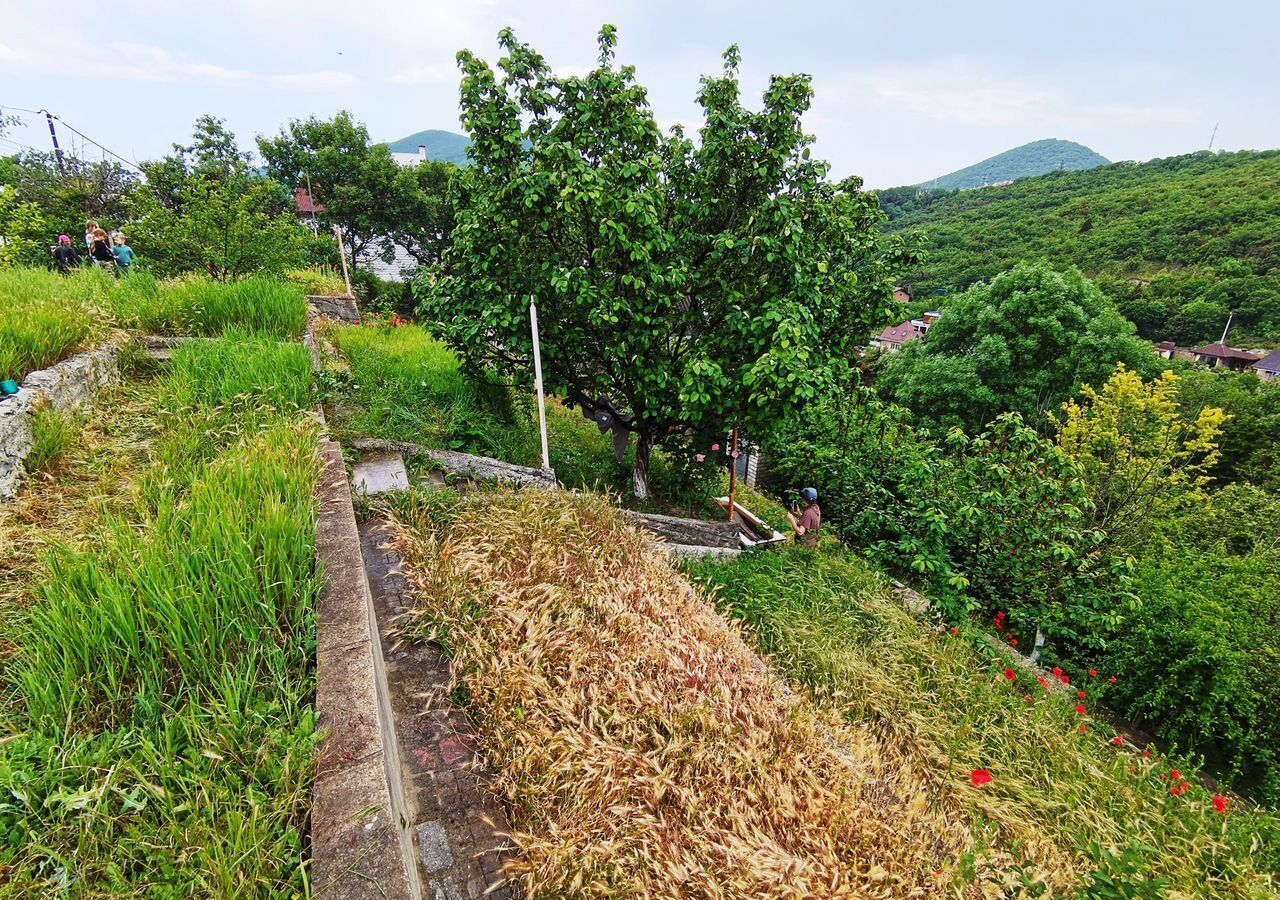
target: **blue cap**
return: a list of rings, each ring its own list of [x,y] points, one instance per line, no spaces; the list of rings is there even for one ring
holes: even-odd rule
[[[816,489],[812,487],[804,487],[801,493],[802,497],[808,502],[815,502],[818,498],[818,493]]]

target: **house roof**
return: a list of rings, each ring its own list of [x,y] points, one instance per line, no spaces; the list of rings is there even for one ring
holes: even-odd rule
[[[1260,359],[1259,354],[1226,346],[1221,342],[1216,342],[1196,349],[1192,352],[1198,355],[1224,359],[1229,359],[1245,361],[1252,363]]]
[[[301,186],[295,189],[294,198],[297,211],[301,214],[309,214],[323,212],[325,207],[321,204],[315,203],[306,189]]]
[[[878,335],[878,340],[887,343],[904,343],[920,337],[910,321],[895,326],[887,327]]]
[[[1159,350],[1170,351],[1176,349],[1176,343],[1173,341],[1161,341],[1157,346]]]
[[[1254,364],[1254,368],[1264,371],[1275,373],[1280,373],[1280,350],[1276,350],[1270,352],[1263,358]]]

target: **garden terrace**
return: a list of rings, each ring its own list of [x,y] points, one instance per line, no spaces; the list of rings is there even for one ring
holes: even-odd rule
[[[310,416],[311,359],[299,344],[279,344],[273,337],[231,331],[221,339],[181,346],[168,373],[113,388],[84,423],[84,438],[67,437],[60,460],[49,459],[42,484],[0,510],[9,554],[2,574],[5,625],[3,731],[10,736],[0,747],[0,868],[17,894],[44,894],[68,885],[80,895],[169,892],[232,897],[272,897],[306,892],[306,827],[316,734],[313,695],[315,556],[313,492],[317,472],[315,427]]]

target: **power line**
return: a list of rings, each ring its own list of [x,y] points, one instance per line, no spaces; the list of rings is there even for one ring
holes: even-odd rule
[[[136,170],[140,172],[142,171],[138,164],[109,149],[69,124],[63,118],[44,109],[38,110],[33,110],[15,106],[0,104],[0,111],[7,109],[35,115],[43,115],[62,123],[66,128],[105,153]]]

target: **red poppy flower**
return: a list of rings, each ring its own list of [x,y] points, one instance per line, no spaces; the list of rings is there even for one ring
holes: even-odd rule
[[[1190,787],[1189,783],[1185,782],[1178,783],[1170,788],[1170,794],[1174,796],[1180,796],[1186,792]]]
[[[1010,642],[1012,646],[1016,647],[1018,644],[1018,640],[1015,638],[1010,638]]]
[[[1002,630],[1002,625],[1000,621],[996,620],[994,624],[995,624],[995,628],[998,630]]]
[[[1061,668],[1056,667],[1052,669],[1052,673],[1055,677],[1062,678],[1063,672]]]
[[[1088,729],[1086,725],[1081,725],[1079,728],[1079,732],[1082,734],[1087,734]]]
[[[1048,690],[1050,686],[1048,681],[1043,677],[1038,676],[1038,681],[1042,687],[1046,690]]]
[[[1075,708],[1075,712],[1080,715],[1085,715],[1087,712],[1086,707],[1082,704],[1078,704]]]
[[[1167,780],[1167,775],[1163,773],[1160,773],[1158,777],[1162,780]]]
[[[951,635],[956,635],[958,632],[957,628],[953,627],[949,630]]]
[[[1059,678],[1061,682],[1066,685],[1070,685],[1071,681],[1069,676],[1064,675]]]
[[[1173,769],[1170,774],[1172,778],[1176,781],[1182,780],[1182,775],[1178,769]]]
[[[1152,755],[1149,749],[1144,749],[1143,753],[1144,757],[1149,759],[1153,756]]]
[[[1012,668],[1007,668],[1004,672],[1005,678],[1011,681],[1016,680],[1016,673]]]
[[[1097,673],[1098,674],[1096,669],[1089,669],[1088,673],[1090,677],[1097,677]]]
[[[989,783],[993,780],[992,776],[988,771],[979,769],[971,771],[971,782],[975,788],[980,787]]]
[[[1117,682],[1117,677],[1113,676],[1109,678],[1109,683],[1114,684],[1118,683]]]
[[[1112,743],[1116,746],[1122,746],[1124,742],[1122,735],[1118,735],[1113,738]]]
[[[1212,805],[1216,812],[1225,815],[1227,811],[1228,802],[1226,797],[1222,795],[1214,795],[1212,798]]]

